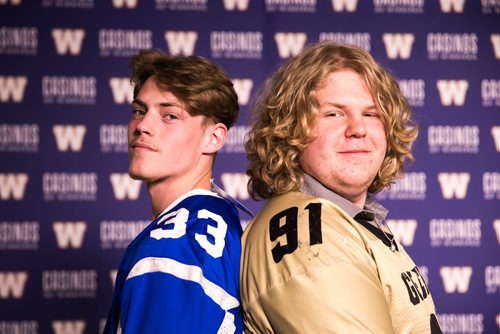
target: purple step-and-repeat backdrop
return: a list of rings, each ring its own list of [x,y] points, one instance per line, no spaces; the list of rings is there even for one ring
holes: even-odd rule
[[[415,148],[416,162],[410,166],[408,175],[378,197],[390,210],[390,225],[426,277],[434,297],[441,325],[445,333],[500,333],[500,1],[492,0],[120,0],[0,0],[0,333],[100,333],[110,304],[116,268],[127,244],[151,219],[146,188],[127,176],[126,128],[130,113],[129,57],[140,49],[155,47],[173,54],[197,54],[211,58],[224,67],[236,85],[242,112],[238,124],[230,131],[228,143],[216,161],[215,180],[221,187],[256,212],[263,203],[251,201],[246,189],[244,137],[249,128],[251,101],[265,79],[281,62],[297,53],[306,43],[329,40],[363,46],[396,75],[420,122],[420,135]],[[242,214],[245,225],[249,217]]]

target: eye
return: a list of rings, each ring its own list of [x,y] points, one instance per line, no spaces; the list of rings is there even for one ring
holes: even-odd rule
[[[324,114],[328,117],[337,118],[342,116],[343,115],[340,111],[330,110],[332,111],[328,111]]]
[[[166,114],[162,115],[162,118],[166,120],[171,121],[175,120],[179,118],[178,116],[172,113],[164,113]]]
[[[147,111],[143,109],[138,108],[134,108],[132,111],[132,117],[133,119],[137,119],[141,118],[145,116]]]
[[[368,111],[363,113],[363,115],[366,117],[368,117],[381,118],[381,114],[377,111]]]

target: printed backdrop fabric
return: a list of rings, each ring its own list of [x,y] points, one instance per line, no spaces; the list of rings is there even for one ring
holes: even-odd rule
[[[227,145],[216,160],[215,182],[255,212],[263,205],[250,199],[246,188],[244,138],[249,128],[251,103],[266,77],[284,60],[296,54],[307,43],[327,40],[358,45],[368,50],[397,77],[416,114],[421,131],[415,147],[415,162],[408,168],[408,175],[378,197],[390,210],[388,224],[417,263],[433,294],[444,333],[498,333],[500,320],[500,214],[500,2],[493,0],[104,0],[2,0],[0,10],[0,333],[100,333],[110,305],[116,269],[126,245],[152,219],[145,185],[128,178],[126,130],[130,112],[129,56],[144,48],[158,48],[173,54],[199,54],[213,59],[225,68],[237,87],[242,117],[230,132]],[[250,219],[242,213],[243,225]]]

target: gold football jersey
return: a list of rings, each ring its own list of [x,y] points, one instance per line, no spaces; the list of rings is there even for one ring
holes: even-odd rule
[[[349,216],[335,204],[322,198],[315,198],[299,192],[291,192],[271,199],[248,226],[244,232],[240,278],[242,302],[247,333],[440,333],[436,317],[434,304],[428,288],[414,263],[398,242],[397,251],[393,251],[371,232]]]

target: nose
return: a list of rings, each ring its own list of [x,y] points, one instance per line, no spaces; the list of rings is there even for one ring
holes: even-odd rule
[[[367,132],[366,124],[362,115],[350,115],[347,119],[347,124],[345,132],[346,137],[349,137],[360,138],[365,136]]]
[[[153,115],[153,113],[149,112],[148,111],[145,115],[138,119],[132,119],[130,123],[132,124],[133,129],[136,134],[146,134],[153,135],[154,133],[155,125],[155,121]]]

